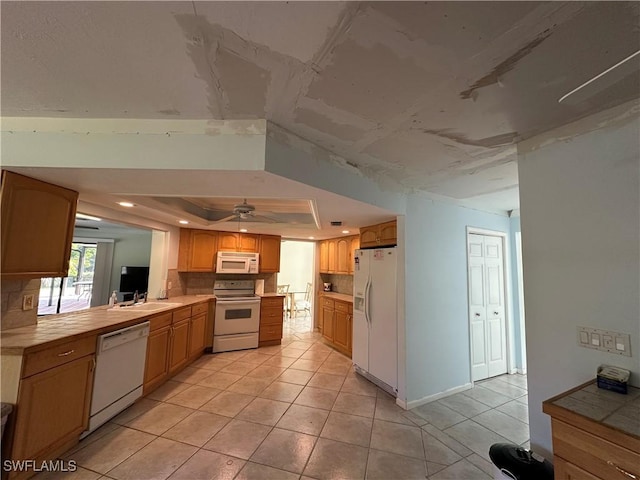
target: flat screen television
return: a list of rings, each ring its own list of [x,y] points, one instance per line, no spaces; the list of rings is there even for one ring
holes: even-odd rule
[[[137,266],[122,266],[121,269],[120,286],[119,291],[122,293],[129,293],[133,294],[136,290],[141,294],[145,293],[148,288],[149,267]]]

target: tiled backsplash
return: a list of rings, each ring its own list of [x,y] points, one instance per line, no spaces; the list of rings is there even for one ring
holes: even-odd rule
[[[264,293],[276,293],[276,274],[240,275],[226,275],[204,272],[200,273],[190,272],[179,272],[176,270],[168,270],[167,280],[171,283],[172,287],[168,292],[169,298],[182,295],[212,294],[215,280],[248,280],[265,279]]]
[[[333,292],[350,295],[354,294],[353,293],[353,275],[331,274],[321,274],[322,281],[331,283]]]
[[[30,280],[4,280],[1,284],[1,289],[0,330],[6,330],[19,327],[33,325],[37,324],[37,309],[41,280],[39,279],[34,279]],[[24,311],[22,309],[23,296],[29,294],[34,294],[34,302],[33,309]]]

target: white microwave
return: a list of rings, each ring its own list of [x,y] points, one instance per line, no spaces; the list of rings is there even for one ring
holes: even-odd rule
[[[259,253],[232,252],[217,252],[216,273],[227,274],[255,274],[259,273]]]

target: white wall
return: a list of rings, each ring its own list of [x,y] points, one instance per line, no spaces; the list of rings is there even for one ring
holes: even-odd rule
[[[541,403],[548,398],[594,378],[599,364],[613,364],[633,371],[630,383],[640,387],[640,295],[640,123],[638,115],[628,116],[629,104],[608,112],[588,118],[522,143],[518,149],[527,341],[530,426],[532,447],[543,454],[551,451],[550,419],[541,412]],[[634,356],[628,357],[582,348],[577,345],[576,326],[586,326],[631,333],[631,350]]]
[[[508,217],[465,208],[432,200],[420,195],[408,195],[405,223],[405,248],[406,370],[407,399],[410,405],[434,398],[445,392],[469,385],[471,383],[467,283],[466,232],[467,226],[508,233],[510,228]]]

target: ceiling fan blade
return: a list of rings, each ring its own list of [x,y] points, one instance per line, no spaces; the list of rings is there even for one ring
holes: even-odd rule
[[[237,215],[233,214],[233,215],[228,216],[214,221],[214,223],[222,223],[228,221],[233,220],[237,218]]]

